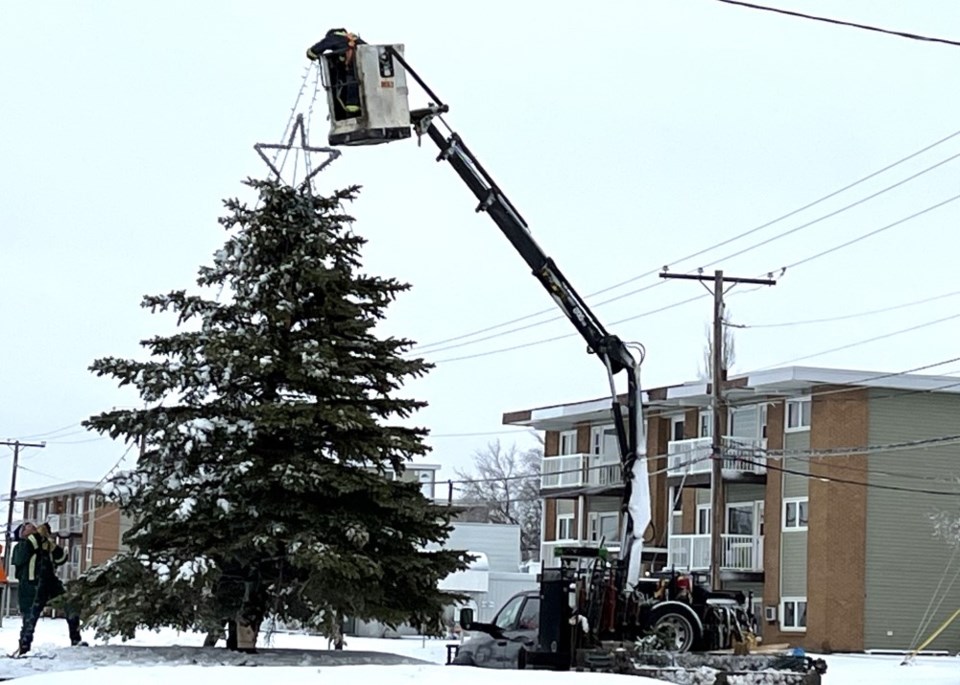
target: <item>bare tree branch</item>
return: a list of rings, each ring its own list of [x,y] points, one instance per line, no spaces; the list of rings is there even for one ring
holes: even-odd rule
[[[457,478],[466,482],[460,486],[463,503],[471,505],[474,511],[481,511],[486,522],[519,525],[521,529],[521,549],[524,559],[536,559],[539,553],[541,513],[542,506],[539,494],[541,463],[543,455],[543,438],[536,435],[541,446],[521,451],[514,445],[504,448],[499,440],[489,443],[485,448],[474,453],[473,472],[455,471]]]

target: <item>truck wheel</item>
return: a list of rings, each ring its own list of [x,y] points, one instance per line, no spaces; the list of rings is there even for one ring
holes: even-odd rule
[[[654,632],[660,636],[670,651],[681,652],[687,652],[692,649],[698,638],[697,629],[689,618],[681,613],[673,611],[668,611],[658,616],[653,625]]]

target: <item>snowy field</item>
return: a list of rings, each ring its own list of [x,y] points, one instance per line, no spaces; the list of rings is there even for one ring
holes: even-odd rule
[[[207,684],[211,679],[232,685],[261,685],[278,681],[288,685],[357,685],[361,683],[427,685],[598,685],[663,685],[663,681],[607,674],[507,671],[445,666],[447,640],[415,638],[390,639],[348,638],[344,652],[329,652],[324,638],[300,634],[276,633],[269,642],[261,638],[262,653],[252,657],[220,649],[201,649],[204,635],[164,630],[158,632],[142,631],[130,642],[91,643],[91,647],[70,647],[64,620],[43,619],[39,624],[34,645],[35,656],[22,659],[0,659],[0,679],[28,685],[74,685],[78,682],[115,685],[175,683],[179,685]],[[908,666],[899,665],[903,658],[859,655],[827,655],[828,671],[823,680],[824,685],[960,685],[960,657],[925,657]],[[9,655],[16,647],[20,620],[8,617],[0,630],[0,647]]]

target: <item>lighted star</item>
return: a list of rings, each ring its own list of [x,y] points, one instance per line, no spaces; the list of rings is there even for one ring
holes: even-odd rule
[[[301,187],[309,183],[314,176],[325,168],[341,155],[341,151],[333,148],[323,147],[316,147],[308,145],[306,137],[306,131],[302,114],[297,114],[296,120],[286,144],[275,144],[257,143],[253,147],[279,180],[281,173],[272,160],[265,154],[263,150],[303,150],[307,174],[301,183]],[[310,153],[326,153],[328,158],[315,168],[311,168],[310,159]],[[294,142],[298,129],[300,134],[300,145],[295,147]]]

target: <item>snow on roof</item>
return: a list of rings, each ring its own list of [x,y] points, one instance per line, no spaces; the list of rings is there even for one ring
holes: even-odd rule
[[[70,494],[93,491],[99,491],[101,483],[96,481],[76,480],[48,486],[27,490],[21,490],[16,492],[15,501],[22,501],[50,497],[66,494]],[[0,501],[10,501],[9,493],[5,495],[0,495]]]

